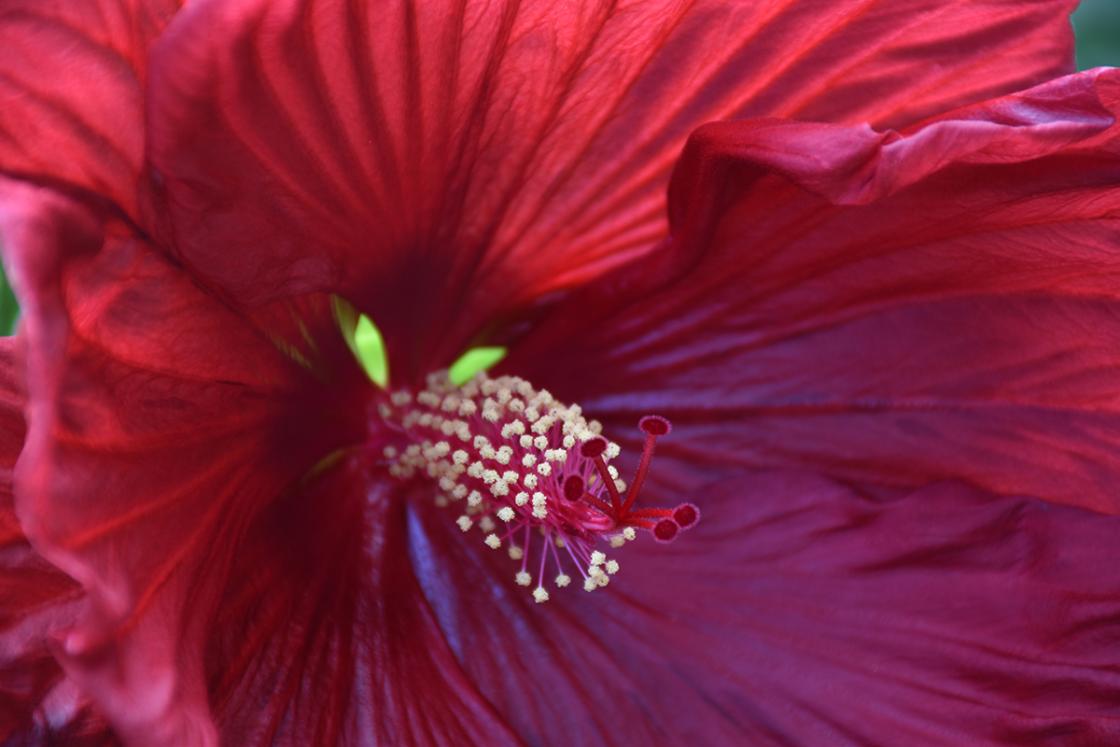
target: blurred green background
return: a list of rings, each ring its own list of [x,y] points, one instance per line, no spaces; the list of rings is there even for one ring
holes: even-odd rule
[[[1100,66],[1120,66],[1120,0],[1083,0],[1073,19],[1077,40],[1077,65],[1082,69]],[[0,334],[11,334],[18,317],[18,306],[4,275],[0,269]]]
[[[1120,0],[1084,0],[1073,17],[1077,41],[1077,54],[1079,67],[1085,69],[1100,66],[1120,66]]]

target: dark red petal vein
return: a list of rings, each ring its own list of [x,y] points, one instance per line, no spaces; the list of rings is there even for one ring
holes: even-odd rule
[[[580,402],[624,442],[640,414],[656,411],[673,420],[674,432],[651,479],[670,494],[739,465],[792,465],[889,486],[914,486],[957,475],[997,492],[1024,493],[1113,513],[1120,511],[1120,415],[1118,411],[1120,246],[1120,78],[1108,71],[1082,74],[946,116],[906,136],[858,127],[763,121],[712,126],[695,137],[674,179],[674,243],[659,259],[564,304],[502,363],[566,399]]]
[[[239,550],[239,544],[260,514],[334,449],[361,439],[363,400],[348,387],[360,375],[351,357],[349,377],[285,355],[268,331],[234,314],[203,292],[175,266],[140,242],[104,237],[91,214],[44,190],[7,183],[0,205],[0,220],[7,259],[25,312],[22,328],[28,339],[30,432],[17,472],[17,501],[24,528],[45,557],[82,583],[89,595],[80,618],[55,651],[70,674],[95,700],[122,738],[140,743],[209,743],[215,738],[204,671],[206,629]],[[341,339],[328,312],[325,342]]]
[[[112,203],[135,221],[140,220],[145,140],[145,90],[148,48],[179,7],[179,0],[5,0],[0,7],[0,97],[4,102],[0,133],[0,173],[91,192]]]
[[[1048,742],[1088,747],[1120,740],[1115,708],[1120,688],[1115,622],[1120,611],[1120,575],[1112,562],[1119,519],[1037,501],[993,496],[958,484],[942,484],[883,503],[813,475],[759,471],[711,486],[698,497],[706,518],[668,553],[652,543],[632,543],[620,554],[623,570],[611,595],[572,595],[542,611],[531,599],[499,581],[506,575],[503,559],[463,544],[440,512],[417,500],[412,553],[426,594],[463,668],[504,718],[531,744],[718,744],[874,746],[929,744],[1033,747]]]
[[[383,326],[400,383],[410,383],[453,360],[485,323],[651,250],[664,235],[664,191],[671,166],[690,130],[707,121],[773,114],[898,122],[1038,80],[1071,67],[1070,1],[920,0],[849,0],[824,4],[770,1],[497,3],[445,2],[363,4],[307,0],[200,1],[188,7],[157,46],[152,73],[152,154],[167,182],[177,253],[201,277],[244,305],[308,291],[332,291],[348,298]]]
[[[360,462],[346,461],[300,492],[274,504],[245,537],[207,636],[206,659],[211,697],[224,742],[237,745],[381,744],[426,746],[476,744],[511,745],[519,743],[463,674],[424,599],[409,563],[404,494],[384,479],[373,481]]]

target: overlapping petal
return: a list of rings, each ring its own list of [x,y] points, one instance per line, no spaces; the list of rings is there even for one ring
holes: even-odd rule
[[[4,112],[0,125],[0,173],[66,189],[84,191],[87,198],[109,202],[134,220],[140,219],[140,196],[145,180],[145,91],[148,48],[180,5],[179,0],[4,0],[0,5],[0,94]]]
[[[365,438],[365,399],[373,391],[347,349],[324,299],[306,299],[263,310],[252,319],[237,316],[198,288],[174,265],[136,239],[104,238],[91,213],[47,191],[8,184],[3,219],[6,250],[25,304],[25,331],[35,344],[30,361],[32,431],[20,468],[21,509],[26,525],[47,557],[83,583],[90,601],[54,652],[77,683],[125,740],[138,744],[332,744],[342,739],[418,744],[515,743],[459,672],[409,569],[402,499],[364,471],[361,451],[348,455]],[[44,649],[42,664],[58,677],[59,670]]]
[[[104,743],[108,736],[107,726],[87,708],[87,700],[65,677],[49,648],[51,634],[72,622],[81,593],[76,583],[37,555],[18,524],[12,491],[12,473],[24,440],[23,397],[24,389],[16,338],[0,338],[0,743],[14,747],[58,741],[76,745]]]
[[[56,652],[71,680],[44,660],[31,700],[57,681],[81,685],[124,739],[146,744],[460,743],[726,741],[837,743],[1099,744],[1120,738],[1110,707],[1120,690],[1117,660],[1108,655],[1120,579],[1106,570],[1116,519],[949,485],[881,503],[833,483],[787,473],[742,475],[742,464],[809,464],[884,492],[957,473],[982,486],[1115,512],[1115,354],[1116,80],[1091,73],[950,116],[901,137],[860,127],[757,123],[711,127],[696,138],[674,184],[672,243],[655,253],[668,170],[687,132],[705,120],[765,113],[898,123],[1051,73],[1069,62],[1068,1],[785,4],[390,5],[206,0],[192,4],[161,44],[153,72],[155,182],[165,182],[172,260],[119,224],[46,190],[0,184],[0,227],[28,315],[31,429],[18,472],[21,520],[41,553],[84,585],[89,601]],[[544,615],[510,584],[503,559],[466,544],[445,516],[393,490],[347,449],[365,438],[369,387],[338,336],[326,291],[338,291],[375,317],[389,335],[394,373],[407,382],[447,362],[488,321],[627,262],[616,277],[565,304],[511,362],[516,370],[609,421],[622,441],[639,414],[656,409],[677,423],[654,474],[661,491],[695,489],[701,476],[737,475],[699,497],[706,518],[679,553],[636,548],[625,561],[625,582],[591,598],[577,591]],[[0,137],[0,167],[23,178],[97,192],[135,220],[144,138],[134,130],[143,49],[159,24],[135,20],[126,34],[103,12],[84,38],[60,6],[15,4],[0,19],[30,47],[66,38],[112,97],[68,109],[72,88],[30,97]],[[58,120],[58,148],[78,155],[62,169],[13,143],[37,143],[32,127]],[[0,83],[21,91],[30,69],[21,61]],[[99,113],[110,99],[122,105],[107,130]],[[89,163],[90,147],[109,144],[110,159]]]
[[[360,441],[364,433],[363,398],[347,387],[365,381],[327,313],[330,336],[304,326],[306,355],[204,293],[178,267],[136,239],[108,236],[92,213],[43,189],[7,184],[0,211],[6,255],[25,311],[22,329],[28,338],[29,433],[16,476],[21,524],[45,558],[82,583],[89,597],[80,619],[55,651],[71,677],[92,697],[122,737],[142,743],[209,743],[215,737],[208,706],[204,652],[207,626],[243,539],[263,511],[337,448]],[[334,360],[349,363],[340,370],[324,364]]]
[[[414,503],[411,551],[426,594],[468,676],[516,731],[531,744],[725,744],[890,747],[905,744],[1004,747],[1049,744],[1088,747],[1120,740],[1115,704],[1120,693],[1120,660],[1115,647],[1120,578],[1112,562],[1119,519],[1030,499],[999,497],[951,482],[883,502],[810,474],[774,471],[742,474],[695,495],[705,511],[702,523],[671,547],[637,541],[618,553],[622,570],[601,592],[559,591],[543,606],[509,582],[514,564],[500,554],[465,544],[444,513]]]
[[[512,745],[521,743],[465,676],[424,598],[409,562],[405,492],[384,480],[372,480],[361,460],[346,460],[272,507],[245,539],[209,630],[207,652],[210,693],[223,744],[254,745],[463,745],[467,744]]]
[[[612,438],[633,439],[638,416],[653,411],[672,418],[676,428],[660,453],[669,491],[739,465],[799,465],[841,477],[898,487],[955,475],[1001,493],[1027,493],[1115,514],[1120,430],[1118,403],[1120,279],[1120,80],[1114,70],[1085,73],[945,116],[907,135],[864,128],[765,121],[709,126],[694,138],[672,185],[674,242],[654,259],[635,265],[595,290],[568,300],[510,355],[508,366],[609,422]]]
[[[204,2],[188,7],[157,46],[152,72],[153,161],[166,182],[177,253],[200,277],[245,305],[308,291],[339,292],[372,316],[386,332],[396,372],[409,382],[452,360],[485,324],[556,289],[570,287],[647,251],[664,235],[664,191],[671,167],[690,130],[709,120],[763,115],[818,116],[853,121],[902,122],[1070,69],[1069,0],[1007,3],[1002,0],[868,0],[830,3],[750,2],[384,3],[376,6],[324,1]]]

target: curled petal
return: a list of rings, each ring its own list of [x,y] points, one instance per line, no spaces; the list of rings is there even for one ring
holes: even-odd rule
[[[668,491],[686,489],[736,464],[810,466],[838,477],[891,487],[917,486],[939,478],[959,476],[998,493],[1025,493],[1115,514],[1120,428],[1116,386],[1119,296],[1120,166],[1120,77],[1106,70],[1084,73],[942,117],[906,134],[875,131],[865,126],[821,125],[766,120],[708,126],[696,134],[675,175],[672,191],[673,243],[656,257],[559,306],[545,324],[513,349],[504,364],[595,413],[621,441],[641,414],[656,410],[675,423],[652,478]]]
[[[81,592],[77,584],[38,555],[26,538],[17,518],[12,490],[12,472],[24,440],[24,390],[19,340],[0,337],[0,743],[17,747],[55,742],[78,745],[105,743],[110,738],[106,724],[89,710],[87,700],[64,675],[49,648],[52,633],[73,622]]]
[[[17,472],[16,497],[23,526],[45,558],[81,583],[88,595],[79,618],[60,640],[55,652],[71,677],[90,695],[123,739],[140,743],[211,744],[218,738],[207,695],[205,632],[240,541],[263,511],[335,449],[361,438],[362,399],[348,387],[364,380],[348,352],[349,370],[328,370],[270,333],[282,325],[259,326],[272,318],[243,319],[203,291],[176,266],[138,240],[106,237],[90,212],[43,189],[7,184],[0,202],[0,222],[6,255],[25,313],[21,329],[27,335],[30,429]],[[329,335],[312,320],[300,328],[324,355],[331,341],[346,349],[329,313],[321,319]],[[324,402],[324,390],[338,399]]]

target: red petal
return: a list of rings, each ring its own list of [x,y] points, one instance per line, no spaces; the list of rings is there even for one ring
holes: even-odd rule
[[[85,698],[67,681],[49,649],[50,634],[73,622],[81,590],[74,581],[46,562],[33,550],[17,520],[12,490],[12,472],[24,440],[22,361],[17,358],[17,339],[10,337],[0,338],[0,601],[0,743],[13,746],[52,743],[95,744],[108,738],[107,726],[88,711]]]
[[[508,367],[609,423],[608,433],[639,453],[634,425],[643,413],[658,412],[674,421],[651,476],[693,486],[736,465],[805,465],[847,479],[910,487],[948,476],[966,478],[995,492],[1022,493],[1110,512],[1120,511],[1120,414],[1117,410],[1120,262],[1117,246],[1120,76],[1113,71],[1082,74],[946,117],[905,136],[854,127],[764,121],[706,127],[689,148],[674,183],[675,244],[654,264],[633,268],[617,283],[569,301],[507,358]]]
[[[347,350],[331,316],[325,331],[283,315],[317,309],[315,301],[264,310],[251,321],[267,325],[268,336],[202,292],[176,267],[134,240],[102,239],[87,213],[48,192],[8,184],[0,210],[5,243],[26,313],[24,326],[30,338],[32,430],[20,468],[20,509],[48,558],[84,583],[90,601],[55,653],[124,740],[142,744],[328,744],[369,739],[372,733],[391,744],[514,743],[458,671],[409,570],[402,505],[383,488],[367,489],[368,476],[347,458],[322,474],[323,459],[364,437],[364,398],[349,379],[308,363],[309,350],[326,353],[331,339]],[[274,331],[301,328],[308,350],[274,344]]]
[[[273,338],[198,289],[180,269],[135,240],[104,239],[89,214],[47,191],[7,184],[0,205],[0,220],[7,259],[25,312],[22,327],[28,337],[30,431],[18,472],[17,497],[23,526],[46,558],[85,585],[90,602],[55,654],[127,740],[165,744],[206,740],[212,732],[203,666],[204,631],[241,538],[261,512],[333,450],[362,438],[364,400],[350,388],[359,373],[345,379],[283,354]],[[343,342],[329,315],[330,336],[309,338]]]
[[[622,568],[608,589],[591,594],[566,589],[541,606],[512,581],[513,563],[480,545],[468,546],[444,512],[420,509],[413,550],[426,593],[469,677],[522,738],[533,744],[985,745],[1110,744],[1120,739],[1114,708],[1120,693],[1120,660],[1113,645],[1120,606],[1120,575],[1113,562],[1118,519],[1025,499],[1000,498],[955,484],[938,485],[889,502],[873,501],[837,484],[804,473],[747,473],[703,492],[704,521],[671,548],[639,541],[618,552]]]
[[[3,173],[90,191],[109,200],[135,220],[139,215],[138,190],[144,159],[144,90],[148,47],[180,5],[178,0],[6,0],[0,10],[0,99],[4,100],[3,120],[0,124],[0,169]]]
[[[664,233],[663,196],[670,166],[691,129],[708,120],[773,113],[900,121],[1035,80],[1071,66],[1070,2],[879,0],[822,3],[728,2],[380,4],[374,14],[353,3],[255,0],[242,3],[198,2],[185,12],[158,45],[153,68],[153,159],[166,178],[178,252],[205,280],[246,305],[308,290],[339,292],[372,316],[386,333],[395,372],[403,383],[450,363],[485,322],[556,289],[575,285],[651,248]]]
[[[211,699],[225,744],[333,745],[338,744],[451,745],[518,743],[463,674],[423,597],[409,562],[404,496],[393,492],[385,479],[372,483],[367,470],[355,461],[341,464],[298,495],[287,496],[269,509],[241,543],[220,605],[208,623],[207,664]]]

